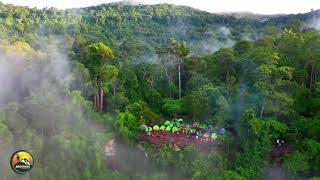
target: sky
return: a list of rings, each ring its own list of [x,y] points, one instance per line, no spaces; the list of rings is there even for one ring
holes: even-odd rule
[[[178,5],[184,5],[196,8],[202,10],[214,13],[229,12],[248,12],[262,14],[293,14],[309,12],[312,9],[320,9],[320,0],[124,0],[131,2],[131,1],[144,3],[145,4],[149,4],[168,3]],[[18,5],[41,8],[48,7],[55,7],[61,9],[71,8],[84,7],[106,3],[115,2],[120,0],[0,0],[4,3],[8,3]]]

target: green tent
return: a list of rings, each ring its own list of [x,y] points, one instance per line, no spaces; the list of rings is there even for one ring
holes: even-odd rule
[[[172,128],[174,127],[174,123],[170,123],[169,127]]]
[[[176,121],[181,122],[183,121],[183,119],[179,119]]]
[[[154,125],[153,128],[153,130],[159,130],[161,128],[157,125]]]
[[[160,128],[160,130],[165,130],[166,128],[166,126],[162,125]]]
[[[179,128],[175,127],[173,127],[172,129],[172,133],[173,132],[179,131]]]
[[[166,131],[170,131],[171,129],[170,125],[169,127],[168,125],[166,128]]]
[[[216,138],[217,140],[217,134],[216,133],[212,133],[211,138],[215,140]]]
[[[148,130],[149,132],[152,131],[152,127],[148,127]]]
[[[168,126],[172,123],[168,120],[166,121],[165,121],[164,125],[167,126]]]

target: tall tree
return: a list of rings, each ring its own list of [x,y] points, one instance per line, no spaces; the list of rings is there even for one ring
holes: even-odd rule
[[[225,79],[227,90],[227,96],[230,96],[231,82],[232,84],[231,77],[234,75],[235,71],[235,67],[237,62],[233,51],[232,49],[225,48],[221,48],[220,50],[215,53],[216,57],[221,66],[222,70],[225,74]]]
[[[86,47],[86,56],[89,62],[87,63],[91,72],[91,74],[95,82],[95,84],[97,91],[95,95],[94,96],[94,103],[97,108],[101,111],[103,110],[103,104],[104,90],[107,90],[107,86],[109,83],[109,81],[113,79],[118,74],[118,70],[113,66],[107,64],[109,60],[113,57],[113,52],[110,47],[101,42],[99,42],[90,45]]]
[[[179,95],[179,99],[181,99],[181,66],[186,57],[190,54],[190,51],[188,47],[187,46],[186,42],[180,42],[173,38],[172,37],[169,41],[169,43],[159,48],[157,52],[160,57],[162,60],[163,64],[165,63],[163,62],[167,57],[167,62],[169,65],[173,65],[177,66],[178,72],[178,83],[179,83],[178,87]],[[168,72],[168,68],[165,67],[165,72],[167,77],[168,75],[169,86],[173,84],[170,81]]]
[[[279,54],[268,48],[259,48],[252,53],[255,59],[255,62],[261,64],[256,68],[257,74],[257,81],[255,82],[255,86],[258,90],[258,91],[262,98],[261,106],[260,111],[260,117],[262,117],[267,108],[267,112],[276,115],[287,115],[291,110],[290,106],[292,105],[293,101],[292,97],[288,94],[287,89],[290,89],[291,82],[289,81],[292,79],[294,70],[292,67],[279,65],[280,61]]]
[[[185,59],[190,53],[190,51],[186,44],[186,42],[179,42],[174,39],[171,39],[170,42],[171,45],[170,52],[173,56],[175,58],[175,62],[177,65],[178,70],[179,92],[179,99],[181,99],[181,65],[182,63]]]

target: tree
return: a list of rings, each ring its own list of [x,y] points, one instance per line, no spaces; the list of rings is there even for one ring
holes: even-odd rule
[[[228,98],[230,96],[230,92],[232,80],[232,78],[235,72],[235,67],[237,62],[234,54],[233,50],[226,48],[221,48],[220,50],[215,53],[216,58],[220,65],[222,73],[223,73],[225,77],[224,79],[226,83],[227,90],[227,94]]]
[[[173,64],[171,57],[168,56],[168,48],[165,46],[163,46],[157,49],[157,55],[159,56],[164,72],[168,85],[168,93],[170,98],[174,97],[173,96],[172,87],[173,89],[174,83],[173,85],[173,80],[171,70],[171,68]]]
[[[298,32],[302,30],[303,28],[303,22],[297,19],[293,19],[289,21],[286,26],[286,29],[290,29],[296,32]]]
[[[163,112],[164,112],[169,115],[172,116],[174,116],[176,119],[176,114],[180,112],[182,108],[182,104],[181,100],[175,100],[167,98],[168,99],[164,99],[163,102],[162,108]]]
[[[287,115],[291,111],[290,107],[293,103],[293,99],[289,96],[284,87],[290,87],[291,85],[290,81],[293,77],[294,68],[287,66],[279,66],[280,60],[279,54],[268,48],[261,48],[253,52],[253,57],[259,65],[256,70],[257,70],[257,81],[255,82],[255,86],[258,90],[258,91],[262,98],[260,112],[260,117],[262,117],[266,111],[275,115]]]
[[[164,58],[169,58],[171,61],[172,65],[176,65],[178,69],[178,83],[179,83],[178,87],[179,95],[179,99],[181,99],[181,66],[186,57],[189,55],[190,51],[188,47],[187,46],[186,42],[178,42],[176,39],[172,38],[171,38],[169,42],[169,43],[158,49],[158,54],[162,60],[163,61],[166,59]],[[166,69],[165,70],[166,75],[168,78],[169,81],[169,75]],[[172,83],[171,81],[169,84],[170,87],[170,83]]]
[[[90,45],[86,47],[86,56],[88,60],[87,64],[92,76],[95,81],[96,88],[97,90],[96,94],[94,97],[94,103],[97,108],[101,111],[103,110],[103,103],[104,91],[107,90],[107,86],[110,82],[118,74],[118,70],[113,66],[107,64],[108,61],[113,57],[113,53],[110,47],[101,42],[99,42]]]
[[[253,45],[253,43],[249,41],[245,40],[240,40],[242,41],[238,41],[233,47],[233,49],[237,55],[238,56],[240,56],[248,52],[249,52]]]
[[[261,175],[264,162],[268,157],[271,145],[271,141],[278,137],[282,134],[286,133],[287,129],[286,125],[282,123],[275,120],[269,119],[262,119],[258,118],[253,110],[247,110],[243,115],[237,127],[237,132],[241,149],[240,153],[237,153],[237,166],[236,168],[240,175],[244,176],[247,179],[254,179]]]
[[[296,174],[302,172],[308,171],[310,167],[309,166],[308,162],[308,158],[306,154],[298,153],[300,152],[294,152],[296,153],[289,154],[285,156],[284,160],[286,168],[290,171]]]
[[[174,39],[170,39],[170,47],[169,51],[175,58],[175,63],[177,64],[178,70],[179,92],[179,99],[181,99],[181,65],[185,58],[189,55],[190,51],[186,44],[186,42],[178,42]]]
[[[129,140],[133,140],[137,138],[137,136],[136,136],[139,131],[139,123],[135,116],[129,111],[124,111],[126,112],[120,112],[118,115],[118,120],[117,122],[119,126],[119,130],[121,134]]]
[[[192,120],[195,122],[197,116],[199,116],[203,111],[208,103],[208,101],[207,97],[204,97],[202,93],[199,91],[193,91],[183,97],[182,101],[183,103],[182,107],[186,113],[187,112],[188,112],[192,114]]]

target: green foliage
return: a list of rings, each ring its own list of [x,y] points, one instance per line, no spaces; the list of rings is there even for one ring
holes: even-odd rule
[[[112,136],[113,128],[109,125],[115,123],[120,134],[130,140],[137,140],[140,124],[152,125],[160,123],[162,115],[176,116],[202,123],[207,123],[232,130],[236,129],[236,133],[223,136],[225,155],[219,151],[215,153],[203,154],[188,148],[178,152],[167,146],[151,150],[151,159],[166,171],[177,171],[177,177],[181,176],[187,179],[259,179],[267,160],[272,141],[280,137],[288,138],[288,143],[295,147],[297,151],[284,157],[284,163],[288,170],[301,176],[319,175],[320,131],[319,127],[320,91],[319,77],[320,69],[320,35],[318,30],[303,28],[301,20],[308,23],[317,13],[312,13],[274,17],[262,22],[258,21],[256,17],[242,18],[226,15],[217,15],[199,11],[188,7],[179,7],[167,4],[131,6],[119,3],[108,4],[80,9],[58,10],[54,8],[36,9],[0,4],[0,54],[0,66],[5,66],[0,78],[7,87],[0,90],[0,154],[9,154],[12,146],[29,149],[35,154],[39,154],[37,168],[32,171],[31,178],[38,179],[127,179],[121,172],[112,172],[104,166],[103,146],[108,138]],[[72,61],[66,63],[71,73],[64,74],[59,64],[61,57],[50,57],[54,48],[50,46],[57,35],[62,38],[56,41],[59,49],[67,50]],[[138,177],[142,179],[167,179],[172,176],[168,173],[162,172]],[[107,106],[98,113],[92,105],[100,89],[100,98]],[[212,44],[219,46],[222,42],[226,42],[225,37],[236,44],[231,48],[211,48]],[[222,37],[221,28],[229,29],[231,33]],[[117,119],[107,114],[117,112]],[[211,54],[202,54],[208,47]],[[3,177],[10,180],[10,175],[6,173]],[[258,40],[253,34],[261,34]],[[58,68],[59,75],[52,74]],[[245,37],[250,40],[239,40]],[[61,162],[56,164],[48,161]]]
[[[236,168],[240,175],[244,176],[247,179],[255,179],[255,177],[259,177],[262,173],[264,163],[267,159],[269,150],[271,146],[271,140],[273,140],[286,132],[288,128],[283,123],[273,120],[263,120],[256,117],[254,111],[250,110],[243,115],[238,129],[238,133],[240,136],[240,140],[242,152],[237,155],[237,161],[238,165]]]
[[[165,99],[163,101],[162,110],[163,112],[167,114],[167,115],[174,116],[181,111],[182,105],[182,104],[181,100]]]
[[[308,158],[306,154],[303,154],[298,152],[296,153],[290,154],[285,157],[285,164],[288,169],[289,170],[294,173],[304,172],[309,170]]]
[[[201,156],[201,155],[196,159],[193,161],[192,165],[193,169],[192,167],[193,174],[191,179],[197,180],[198,179],[210,179],[216,176],[220,176],[225,169],[227,164],[226,159],[220,155],[216,153],[212,153],[207,156]]]
[[[113,53],[110,47],[101,42],[97,43],[95,43],[90,45],[86,47],[85,52],[87,60],[86,62],[87,66],[91,71],[93,77],[96,78],[100,76],[105,76],[110,77],[106,74],[104,74],[108,68],[110,66],[104,66],[109,59],[113,57]]]
[[[124,112],[120,112],[118,115],[118,119],[117,122],[119,126],[119,132],[124,136],[129,139],[136,139],[137,135],[137,134],[139,131],[139,124],[135,116],[128,111]]]
[[[146,120],[158,120],[160,119],[159,115],[158,115],[151,110],[147,105],[146,103],[141,101],[137,101],[125,107],[126,111],[131,112],[138,120],[138,118],[142,118]]]
[[[101,77],[103,80],[103,90],[106,92],[108,92],[109,88],[109,85],[115,81],[115,79],[118,75],[119,70],[114,66],[110,65],[103,65],[101,69]]]

